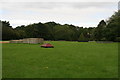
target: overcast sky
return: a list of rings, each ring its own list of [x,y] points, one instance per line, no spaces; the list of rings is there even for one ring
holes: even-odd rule
[[[0,20],[5,20],[10,21],[11,25],[14,27],[22,25],[26,25],[34,23],[42,22],[43,23],[51,21],[54,21],[61,24],[72,24],[81,27],[81,26],[86,27],[96,27],[99,22],[103,19],[105,20],[109,18],[114,12],[118,10],[118,1],[120,0],[99,0],[101,1],[95,0],[27,0],[0,0]]]

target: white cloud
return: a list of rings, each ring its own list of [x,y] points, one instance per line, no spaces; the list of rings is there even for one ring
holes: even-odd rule
[[[1,2],[118,2],[120,0],[1,0]]]
[[[15,27],[19,25],[25,25],[36,22],[43,22],[54,21],[58,23],[66,24],[66,23],[75,25],[80,26],[88,26],[86,27],[93,26],[97,26],[98,22],[103,19],[106,19],[112,15],[117,9],[117,2],[74,2],[55,2],[37,2],[33,1],[35,2],[1,2],[5,4],[2,5],[2,16],[0,16],[1,19],[4,20],[9,20],[13,27]]]

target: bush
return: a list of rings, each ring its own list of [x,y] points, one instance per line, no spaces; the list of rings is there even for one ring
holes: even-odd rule
[[[120,37],[116,37],[115,42],[120,42]]]
[[[84,35],[82,32],[78,40],[80,42],[88,42],[88,40]]]

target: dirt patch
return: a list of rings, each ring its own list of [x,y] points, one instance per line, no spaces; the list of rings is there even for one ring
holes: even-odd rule
[[[0,41],[0,43],[9,43],[9,41]]]

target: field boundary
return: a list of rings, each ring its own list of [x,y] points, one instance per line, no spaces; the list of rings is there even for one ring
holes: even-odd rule
[[[0,41],[0,43],[9,43],[9,41]]]

